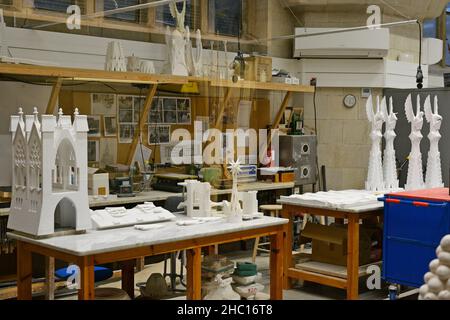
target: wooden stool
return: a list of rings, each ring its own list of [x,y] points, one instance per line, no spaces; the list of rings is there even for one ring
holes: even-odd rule
[[[255,238],[255,246],[254,244],[252,259],[253,263],[255,263],[258,251],[268,253],[270,253],[270,250],[263,248],[266,246],[270,245],[270,242],[262,243],[260,243],[260,237]],[[279,213],[282,209],[282,205],[260,205],[260,210],[265,213],[265,211],[269,213],[271,217],[278,217]]]

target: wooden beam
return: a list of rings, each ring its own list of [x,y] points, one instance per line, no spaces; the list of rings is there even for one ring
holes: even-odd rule
[[[276,129],[278,128],[285,111],[288,104],[292,96],[292,91],[288,91],[285,96],[283,101],[275,118],[272,127],[272,129]]]
[[[52,257],[47,257],[46,255],[45,260],[45,299],[48,300],[54,300],[55,298],[55,259]]]
[[[187,300],[201,300],[202,297],[201,292],[201,248],[195,248],[187,251]]]
[[[17,296],[18,300],[32,300],[32,256],[31,251],[27,250],[23,242],[19,241],[17,243]]]
[[[301,280],[308,281],[324,285],[342,289],[347,289],[347,280],[335,277],[320,274],[312,272],[302,270],[298,270],[294,268],[289,268],[287,275],[289,278]]]
[[[47,106],[46,113],[46,114],[50,115],[54,114],[55,110],[56,109],[60,91],[62,86],[62,79],[60,78],[59,77],[53,86],[49,101]]]
[[[208,14],[209,0],[200,0],[200,29],[203,35],[209,32],[209,16]]]
[[[216,129],[220,129],[223,122],[223,118],[226,106],[227,106],[230,99],[231,98],[232,88],[228,88],[223,99],[222,103],[220,107],[219,113],[217,114],[217,118],[214,127]]]
[[[150,90],[149,90],[144,104],[144,108],[140,119],[138,131],[136,132],[130,149],[129,152],[127,163],[127,165],[131,165],[133,161],[135,152],[139,142],[142,133],[144,128],[147,123],[148,115],[152,105],[153,99],[156,94],[157,89],[158,85],[154,84]]]

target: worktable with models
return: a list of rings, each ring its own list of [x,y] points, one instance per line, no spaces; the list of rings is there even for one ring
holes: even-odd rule
[[[80,280],[79,299],[91,300],[95,298],[94,283],[94,266],[114,262],[122,262],[122,287],[130,296],[134,298],[134,264],[137,258],[179,251],[187,250],[187,299],[201,300],[201,248],[218,244],[266,236],[270,237],[271,244],[270,269],[271,288],[270,289],[271,299],[282,299],[284,240],[288,221],[284,219],[267,217],[236,223],[229,223],[224,219],[214,220],[200,224],[184,225],[183,220],[190,219],[185,216],[176,215],[176,221],[161,223],[146,231],[140,231],[133,227],[101,231],[88,231],[84,234],[55,237],[40,240],[9,232],[7,236],[17,241],[18,273],[18,299],[31,299],[32,269],[32,253],[36,253],[78,265],[80,269]]]
[[[292,279],[308,281],[347,290],[347,299],[352,300],[358,299],[358,290],[359,278],[366,274],[359,263],[360,221],[375,221],[382,220],[384,204],[379,202],[378,197],[384,196],[384,193],[359,190],[340,191],[320,192],[315,194],[295,195],[288,197],[283,197],[277,202],[283,205],[282,216],[290,221],[285,242],[285,248],[291,248],[293,240],[293,221],[296,216],[309,215],[334,218],[342,223],[347,219],[347,266],[341,268],[321,263],[314,263],[314,268],[311,268],[311,263],[306,267],[294,262],[292,250],[286,250],[284,266],[285,270],[284,289],[290,289]]]

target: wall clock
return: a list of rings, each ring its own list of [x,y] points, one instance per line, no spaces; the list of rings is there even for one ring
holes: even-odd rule
[[[356,104],[357,100],[355,96],[351,94],[349,94],[345,96],[343,102],[345,107],[349,108],[353,108]]]

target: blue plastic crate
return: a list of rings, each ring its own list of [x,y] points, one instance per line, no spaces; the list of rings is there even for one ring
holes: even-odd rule
[[[445,235],[450,234],[450,204],[446,201],[440,201],[418,198],[406,198],[399,195],[393,194],[379,200],[385,202],[384,217],[383,269],[382,275],[384,280],[390,283],[399,284],[418,288],[424,284],[423,275],[429,271],[429,263],[436,258],[436,250],[441,240]]]

